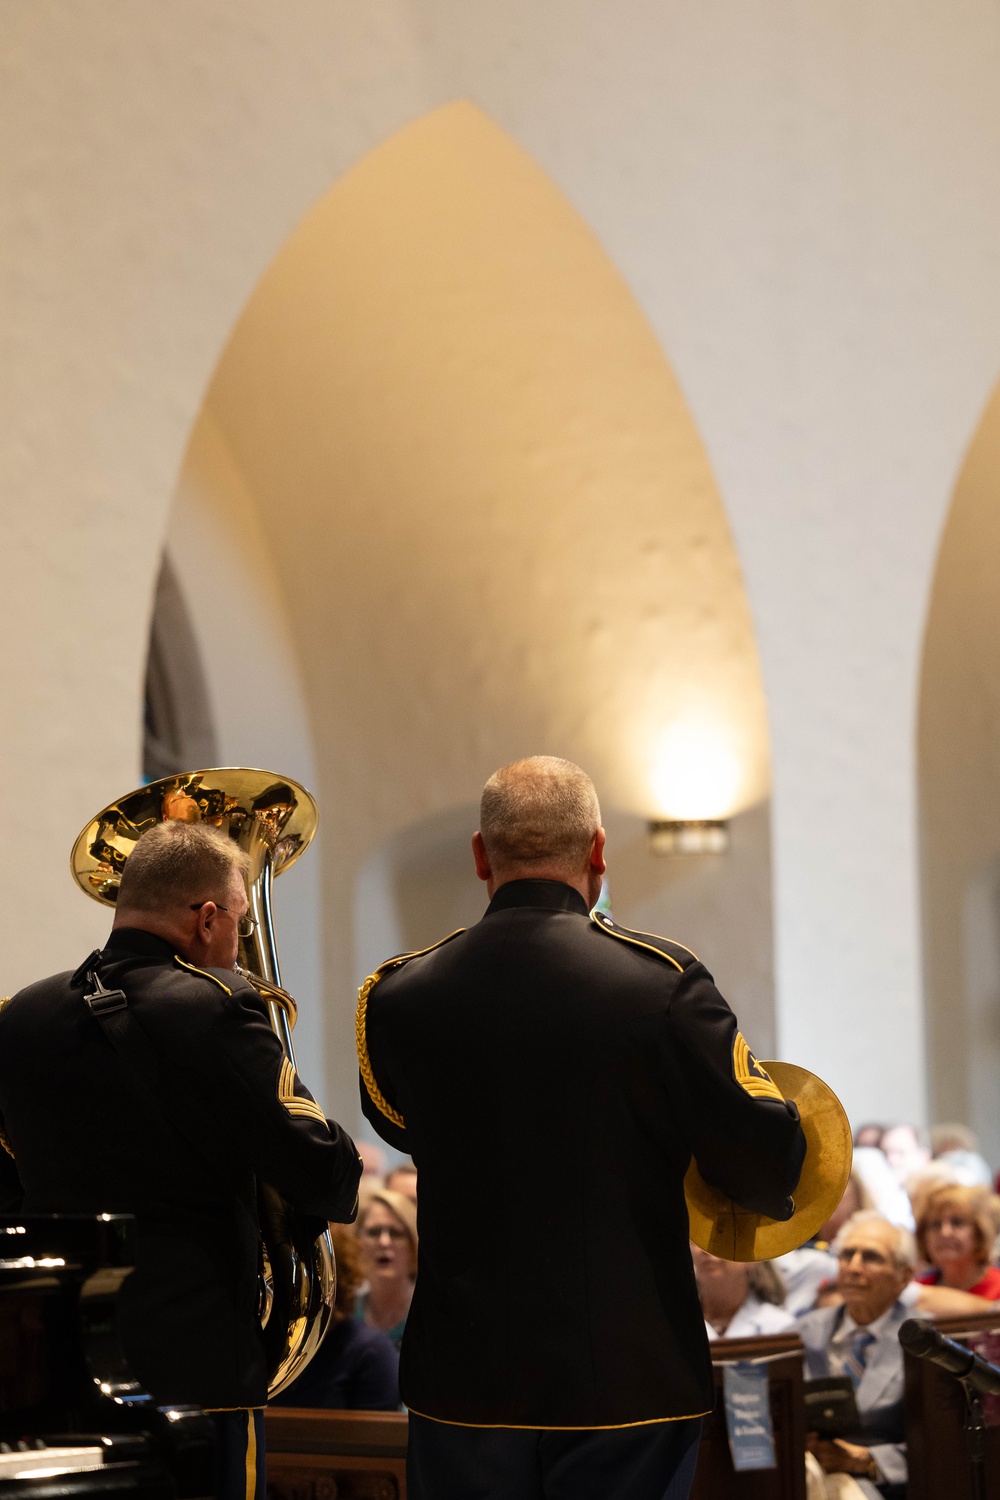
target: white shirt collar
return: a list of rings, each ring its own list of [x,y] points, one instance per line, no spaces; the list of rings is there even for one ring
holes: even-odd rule
[[[835,1336],[837,1342],[850,1340],[854,1333],[860,1329],[873,1335],[877,1338],[881,1337],[894,1313],[898,1304],[894,1302],[884,1313],[867,1325],[858,1325],[845,1306],[843,1310],[843,1314]]]

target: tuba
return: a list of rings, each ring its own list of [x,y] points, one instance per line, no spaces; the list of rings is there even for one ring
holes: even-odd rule
[[[93,899],[114,907],[124,865],[138,837],[156,823],[168,819],[207,823],[235,841],[250,856],[247,877],[249,912],[255,924],[251,937],[240,940],[238,969],[266,1001],[271,1025],[291,1066],[295,1066],[292,1032],[297,1014],[296,1002],[282,987],[271,910],[271,883],[304,852],[315,832],[319,815],[312,795],[297,783],[266,771],[242,767],[185,772],[155,781],[119,799],[91,820],[76,839],[71,856],[72,874],[83,891]],[[328,1227],[316,1234],[317,1221],[295,1212],[268,1184],[257,1185],[262,1255],[260,1310],[268,1367],[269,1397],[277,1395],[299,1374],[319,1347],[332,1318],[335,1289],[335,1259]]]

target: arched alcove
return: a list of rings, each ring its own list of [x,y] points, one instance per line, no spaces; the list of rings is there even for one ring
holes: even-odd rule
[[[207,764],[256,766],[295,778],[313,790],[317,772],[298,654],[289,625],[284,589],[272,561],[270,536],[208,413],[202,413],[192,434],[168,521],[161,577],[170,580],[164,605],[158,592],[151,633],[149,672],[158,656],[166,656],[176,711],[182,723],[194,723],[200,710],[211,727],[211,742],[189,737],[181,747],[184,770]],[[323,823],[309,852],[275,883],[273,906],[283,982],[300,1002],[295,1041],[297,1061],[318,1097],[325,1100],[323,976],[321,958],[321,883]]]
[[[930,1094],[935,1118],[965,1120],[980,1132],[988,1159],[1000,1159],[1000,885],[997,873],[1000,863],[1000,386],[989,403],[959,476],[940,548],[926,632],[920,697],[919,754],[922,878]]]
[[[736,816],[744,857],[706,856],[668,868],[643,849],[623,862],[616,914],[684,937],[670,913],[706,913],[702,941],[711,964],[713,932],[733,929],[734,903],[749,902],[762,955],[745,993],[771,1036],[767,722],[749,612],[722,504],[689,411],[663,354],[616,270],[572,207],[517,145],[470,104],[437,110],[391,138],[338,181],[298,227],[261,279],[221,358],[199,421],[198,504],[211,514],[216,490],[237,495],[265,557],[307,707],[324,825],[322,916],[328,1098],[350,1120],[356,1096],[349,1019],[356,983],[379,957],[372,934],[382,932],[392,948],[429,924],[441,901],[400,913],[399,888],[431,860],[444,906],[483,905],[465,851],[481,782],[496,765],[527,752],[563,753],[587,766],[633,844],[652,815]],[[206,579],[213,564],[188,500],[188,524],[178,527]],[[213,523],[213,547],[231,576],[224,529]],[[199,640],[221,622],[202,619]],[[729,990],[741,1005],[740,970]]]
[[[199,646],[194,636],[189,613],[170,558],[163,556],[154,596],[144,694],[143,775],[149,782],[182,770],[218,763],[210,703]]]

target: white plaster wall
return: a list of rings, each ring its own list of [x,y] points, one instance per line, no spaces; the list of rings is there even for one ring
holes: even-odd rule
[[[287,619],[286,605],[271,560],[271,541],[209,416],[203,414],[196,426],[167,523],[166,546],[200,650],[220,765],[247,765],[275,771],[315,790],[317,775],[299,665]],[[299,1004],[293,1040],[299,1072],[321,1103],[326,1092],[320,882],[323,815],[335,817],[335,803],[322,809],[320,831],[305,854],[274,884],[273,909],[282,980]]]
[[[468,7],[457,15],[441,0],[434,37],[452,85],[468,88],[540,161],[600,235],[660,337],[690,403],[728,508],[757,629],[772,735],[777,995],[780,1052],[830,1077],[853,1115],[919,1116],[925,1107],[918,913],[914,726],[923,622],[939,532],[963,451],[1000,365],[1000,202],[995,190],[1000,159],[1000,12],[986,0],[851,0],[690,5],[644,0],[609,5]]]
[[[937,537],[963,450],[1000,365],[999,12],[989,0],[719,0],[696,7],[673,0],[386,4],[245,0],[8,0],[0,14],[0,330],[0,546],[4,550],[1,809],[10,849],[0,894],[12,923],[3,966],[7,988],[76,958],[94,938],[95,913],[72,892],[62,865],[69,842],[90,811],[136,779],[144,636],[162,532],[187,436],[224,337],[257,279],[297,219],[343,169],[405,121],[459,93],[469,95],[533,154],[580,210],[630,282],[684,386],[728,507],[756,621],[773,738],[775,902],[781,1049],[828,1074],[854,1113],[918,1114],[923,1106],[915,841],[914,712],[920,637]]]

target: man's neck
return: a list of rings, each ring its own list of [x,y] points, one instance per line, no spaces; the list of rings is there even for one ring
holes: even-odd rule
[[[505,885],[520,881],[550,881],[566,885],[577,891],[587,904],[589,910],[594,903],[595,898],[591,896],[591,883],[586,872],[580,873],[572,873],[554,868],[528,866],[518,868],[513,871],[506,871],[499,877],[493,875],[487,882],[487,892],[491,901],[498,889]]]
[[[867,1308],[854,1310],[844,1304],[846,1309],[850,1314],[854,1322],[858,1327],[865,1328],[876,1322],[887,1313],[894,1304],[895,1301],[874,1310]]]
[[[157,914],[139,911],[117,910],[113,921],[112,932],[124,929],[144,932],[161,939],[170,944],[178,954],[187,959],[185,934],[168,919],[160,918]]]

